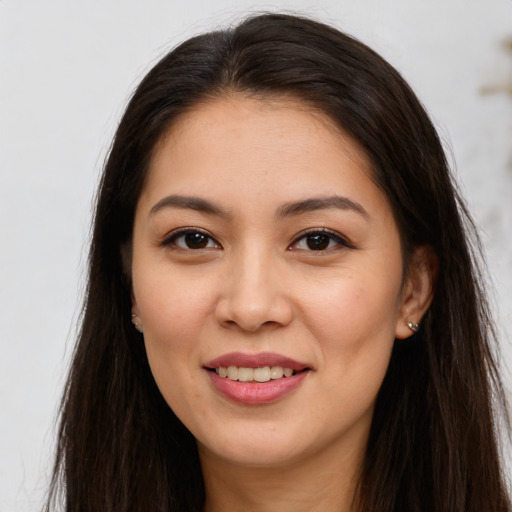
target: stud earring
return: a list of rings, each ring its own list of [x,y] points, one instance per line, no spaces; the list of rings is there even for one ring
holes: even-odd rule
[[[407,325],[409,329],[415,333],[418,333],[419,331],[420,326],[418,323],[408,322],[407,321]]]
[[[131,318],[131,320],[136,330],[140,332],[141,333],[143,332],[142,323],[141,325],[140,318],[134,313],[132,313]]]

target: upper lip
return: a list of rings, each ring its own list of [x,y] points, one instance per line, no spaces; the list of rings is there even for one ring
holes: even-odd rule
[[[275,353],[266,352],[251,354],[239,352],[234,352],[222,355],[205,364],[205,367],[211,369],[215,368],[232,366],[250,368],[255,368],[267,366],[280,366],[284,368],[289,368],[298,372],[310,367],[306,364],[295,360],[289,357]]]

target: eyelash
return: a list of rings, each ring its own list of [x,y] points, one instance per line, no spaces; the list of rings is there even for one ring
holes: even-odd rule
[[[221,247],[219,243],[207,232],[197,228],[193,228],[182,228],[177,230],[173,232],[162,241],[159,245],[166,247],[170,246],[174,246],[174,248],[185,250],[194,250],[209,249],[213,247],[202,247],[194,249],[190,247],[182,247],[175,242],[180,238],[189,235],[200,234],[208,239],[208,244],[213,241],[216,247]]]
[[[197,228],[182,228],[173,232],[159,244],[164,247],[173,246],[178,249],[187,250],[201,250],[215,248],[222,248],[222,246],[207,232]],[[319,236],[323,236],[328,237],[328,243],[327,247],[318,249],[297,249],[309,252],[325,252],[334,250],[340,246],[351,249],[355,248],[348,240],[336,232],[325,228],[314,228],[300,233],[290,245],[287,250],[296,250],[300,241],[306,241],[308,237]],[[207,238],[207,246],[194,248],[190,247],[184,247],[176,243],[178,239],[187,235],[196,235],[199,234]],[[329,247],[333,241],[337,247]],[[212,241],[215,247],[208,247]]]
[[[301,240],[305,241],[308,237],[312,237],[316,235],[327,236],[329,239],[328,244],[330,245],[332,241],[336,243],[337,247],[328,247],[324,249],[301,249],[310,252],[325,252],[333,250],[342,247],[352,249],[356,248],[345,238],[338,233],[334,231],[324,228],[313,228],[315,229],[310,229],[303,232],[298,235],[294,242],[289,246],[289,250],[294,250],[293,247],[297,245]]]

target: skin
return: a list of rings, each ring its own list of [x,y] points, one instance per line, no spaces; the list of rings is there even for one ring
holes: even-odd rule
[[[371,179],[370,165],[362,151],[324,116],[290,100],[270,101],[233,96],[198,105],[178,120],[156,148],[145,187],[138,202],[134,227],[132,268],[133,310],[142,328],[151,370],[166,401],[197,439],[207,494],[205,511],[349,511],[360,465],[364,453],[376,397],[386,371],[395,339],[412,335],[405,322],[419,322],[432,297],[432,274],[419,249],[413,256],[412,270],[404,280],[400,237],[387,198]],[[204,364],[229,352],[275,352],[306,363],[311,370],[298,387],[277,402],[264,405],[243,405],[229,400],[214,388]],[[290,203],[333,196],[347,198],[351,203],[292,213],[284,211]],[[202,199],[214,205],[218,212],[196,210],[188,204],[166,204],[165,198],[176,195]],[[207,235],[204,248],[189,248],[186,238],[175,231],[186,226]],[[328,245],[320,250],[311,250],[304,230],[332,230],[334,237],[319,234]]]

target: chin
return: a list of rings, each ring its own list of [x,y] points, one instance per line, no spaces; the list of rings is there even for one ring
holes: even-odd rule
[[[277,468],[291,465],[322,449],[316,441],[316,436],[305,435],[305,429],[297,428],[289,430],[282,421],[279,425],[255,425],[242,427],[225,432],[220,436],[210,436],[203,442],[198,439],[198,446],[201,457],[210,457],[222,461],[227,464],[250,468]]]
[[[248,468],[259,468],[266,469],[284,467],[294,463],[301,458],[298,451],[271,443],[264,446],[244,443],[246,444],[231,446],[225,450],[220,451],[216,446],[214,451],[198,442],[201,457],[211,457],[222,461],[226,464]]]

